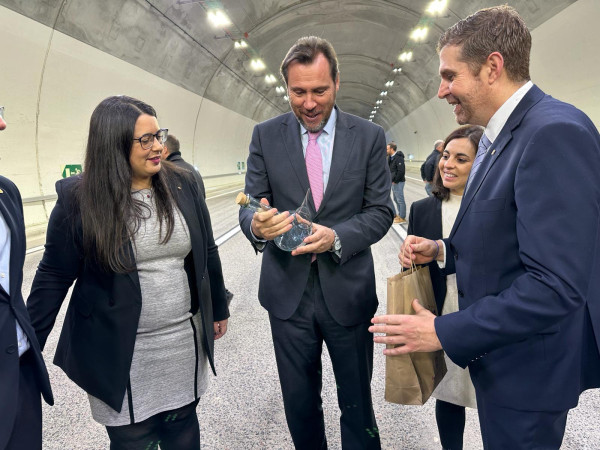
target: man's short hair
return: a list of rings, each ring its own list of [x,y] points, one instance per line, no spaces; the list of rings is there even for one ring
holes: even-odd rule
[[[325,39],[314,36],[301,37],[291,48],[290,48],[283,61],[280,68],[280,72],[286,84],[288,83],[288,67],[293,62],[297,62],[304,65],[311,64],[319,54],[323,54],[329,63],[331,77],[335,84],[339,73],[338,68],[338,62],[335,50],[331,44]]]
[[[392,150],[397,151],[397,146],[394,142],[390,142],[388,145]]]
[[[180,144],[178,139],[173,135],[169,134],[167,137],[165,144],[169,151],[169,153],[179,152],[180,150]]]
[[[443,140],[436,140],[434,143],[434,149],[436,149],[441,145],[443,145],[445,141]]]
[[[499,52],[504,60],[504,65],[508,78],[515,83],[530,80],[529,67],[531,44],[531,35],[526,25],[515,9],[507,5],[503,5],[480,10],[458,22],[443,33],[438,42],[437,49],[438,53],[446,46],[461,46],[460,59],[468,64],[473,74],[477,74],[489,55],[494,52]]]

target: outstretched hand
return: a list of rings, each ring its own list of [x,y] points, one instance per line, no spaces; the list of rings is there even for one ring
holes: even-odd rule
[[[377,316],[371,319],[373,325],[368,328],[371,333],[383,333],[386,335],[374,335],[374,342],[389,345],[397,345],[398,347],[383,350],[384,355],[395,355],[406,354],[414,352],[430,352],[443,349],[435,331],[434,321],[436,316],[421,305],[417,299],[413,299],[412,306],[415,311],[415,315],[387,315]]]
[[[398,256],[401,265],[406,268],[411,267],[411,262],[415,264],[425,264],[430,262],[435,259],[439,260],[443,260],[443,245],[441,245],[436,241],[412,235],[408,235],[401,246]]]

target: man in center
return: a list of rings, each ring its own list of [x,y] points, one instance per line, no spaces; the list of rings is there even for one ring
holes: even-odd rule
[[[260,302],[268,310],[288,426],[297,449],[327,449],[321,394],[321,357],[323,341],[327,344],[337,384],[343,449],[379,449],[380,442],[372,405],[370,385],[372,372],[373,344],[368,332],[369,320],[378,306],[371,246],[383,237],[391,226],[394,214],[390,196],[390,178],[387,172],[385,136],[382,127],[343,112],[334,104],[339,85],[338,63],[334,49],[326,40],[312,36],[299,39],[288,52],[281,65],[281,73],[286,83],[292,111],[257,125],[253,132],[247,165],[246,193],[274,207],[269,211],[257,213],[240,208],[240,227],[256,250],[264,252],[258,293]],[[281,250],[272,243],[273,238],[291,229],[289,211],[299,207],[310,187],[309,203],[313,216],[313,234],[304,240],[306,244],[289,253]]]

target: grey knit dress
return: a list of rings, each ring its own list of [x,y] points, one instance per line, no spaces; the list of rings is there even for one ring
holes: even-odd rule
[[[124,396],[121,412],[117,412],[100,400],[89,395],[93,419],[104,425],[117,426],[138,423],[158,413],[178,408],[193,402],[205,392],[208,384],[208,361],[201,342],[202,328],[200,312],[194,316],[190,313],[191,299],[187,275],[184,269],[184,259],[192,249],[187,226],[179,210],[175,210],[175,224],[172,236],[166,244],[160,244],[159,224],[156,219],[155,206],[151,190],[132,191],[132,196],[143,201],[149,208],[134,240],[134,250],[142,297],[142,305],[130,373],[130,386]]]

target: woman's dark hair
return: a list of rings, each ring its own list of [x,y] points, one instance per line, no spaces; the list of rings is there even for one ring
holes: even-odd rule
[[[450,196],[450,190],[444,186],[439,169],[439,162],[442,155],[448,144],[453,140],[463,138],[468,138],[474,149],[477,150],[479,142],[483,134],[484,129],[480,126],[470,125],[464,125],[452,131],[444,141],[442,153],[436,159],[434,175],[432,183],[432,194],[439,199],[443,201],[448,199]]]
[[[134,142],[134,130],[137,119],[144,114],[156,117],[155,109],[140,100],[125,96],[114,96],[105,99],[98,105],[91,116],[89,133],[85,156],[84,169],[81,180],[77,187],[76,192],[81,217],[83,233],[83,249],[86,257],[95,259],[105,270],[120,273],[132,271],[135,267],[133,259],[126,245],[138,231],[147,208],[142,202],[132,198],[132,169],[129,162],[131,150]],[[173,199],[167,183],[170,168],[163,164],[161,170],[152,177],[153,196],[155,200],[160,236],[163,236],[163,222],[166,223],[166,231],[160,243],[166,243],[171,236],[174,224]]]

